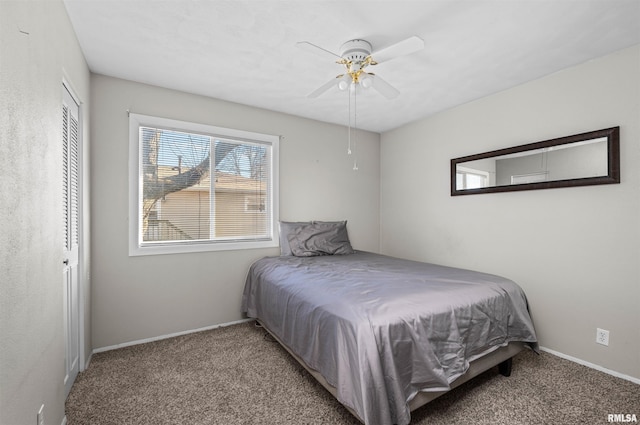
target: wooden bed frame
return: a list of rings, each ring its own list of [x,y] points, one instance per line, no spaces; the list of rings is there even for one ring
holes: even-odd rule
[[[456,388],[464,383],[495,366],[499,366],[499,372],[504,376],[510,376],[512,364],[512,357],[517,354],[525,348],[525,343],[519,342],[513,342],[471,362],[469,368],[465,373],[450,384],[450,389]],[[285,344],[269,329],[260,321],[256,320],[257,324],[264,329],[300,364],[327,390],[337,399],[337,393],[335,387],[328,383],[324,377],[317,371],[308,366],[304,360],[295,353]],[[442,395],[449,391],[424,392],[420,391],[409,403],[410,411],[413,411]],[[348,411],[362,423],[365,423],[354,410],[348,406],[343,405]]]

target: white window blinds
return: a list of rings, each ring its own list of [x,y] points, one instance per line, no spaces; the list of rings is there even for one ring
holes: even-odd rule
[[[274,242],[274,140],[258,140],[221,133],[224,129],[212,128],[217,134],[158,126],[138,125],[137,132],[139,158],[138,165],[138,205],[137,214],[139,247],[206,244],[231,245],[236,249],[239,242]]]

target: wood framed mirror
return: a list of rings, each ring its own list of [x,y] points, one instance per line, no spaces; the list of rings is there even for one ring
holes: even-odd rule
[[[582,186],[620,183],[619,127],[604,129],[472,155],[451,159],[451,196],[475,194]]]

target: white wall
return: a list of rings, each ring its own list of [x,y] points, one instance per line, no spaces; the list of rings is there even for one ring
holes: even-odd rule
[[[126,110],[137,113],[283,136],[280,146],[280,220],[347,220],[350,238],[356,249],[375,251],[379,250],[379,134],[362,132],[358,148],[359,172],[352,171],[352,160],[347,154],[347,129],[343,127],[185,93],[99,75],[92,75],[92,176],[93,272],[92,277],[93,347],[100,348],[225,323],[241,319],[241,297],[247,270],[253,261],[267,255],[277,255],[280,249],[266,249],[138,257],[128,257],[128,119]]]
[[[381,253],[501,274],[518,282],[527,293],[540,342],[545,347],[632,377],[640,377],[640,166],[640,45],[616,53],[444,112],[381,135]],[[450,197],[450,159],[457,157],[614,126],[621,127],[621,184],[610,185]],[[610,331],[610,345],[606,347],[595,343],[596,326]]]
[[[58,1],[0,1],[0,224],[0,424],[35,424],[38,410],[43,403],[46,424],[61,424],[64,416],[64,350],[63,317],[62,250],[62,83],[65,77],[82,101],[84,142],[88,141],[89,72],[62,3]],[[82,278],[82,295],[88,296],[88,246],[85,242],[82,257],[86,265]],[[88,186],[84,186],[84,200],[88,200]],[[83,153],[89,155],[86,144]],[[88,333],[88,320],[84,325]]]

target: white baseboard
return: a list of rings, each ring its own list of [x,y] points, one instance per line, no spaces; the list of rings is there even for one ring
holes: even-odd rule
[[[80,370],[80,372],[84,371],[84,370],[88,369],[90,363],[93,355],[93,350],[89,355],[87,359],[85,360],[84,365],[84,369]]]
[[[67,419],[66,414],[63,418],[63,419],[61,423],[61,425],[67,425]]]
[[[640,385],[640,379],[627,375],[614,371],[592,363],[570,356],[550,349],[545,347],[540,346],[539,348],[540,350],[565,359],[602,372]]]
[[[155,337],[132,341],[120,344],[98,348],[93,350],[86,364],[88,366],[93,354],[112,350],[161,340],[203,331],[249,322],[256,319],[241,319],[241,320],[190,330],[164,335]],[[640,385],[640,379],[608,369],[603,367],[566,354],[555,351],[546,347],[540,346],[540,350],[556,356],[582,365],[599,371]],[[66,425],[66,416],[63,421],[62,425]]]
[[[132,341],[124,343],[94,349],[91,354],[94,354],[117,349],[166,339],[189,334],[229,326],[252,321],[256,319],[241,319],[241,320],[219,324],[201,328],[174,333],[155,337]]]

